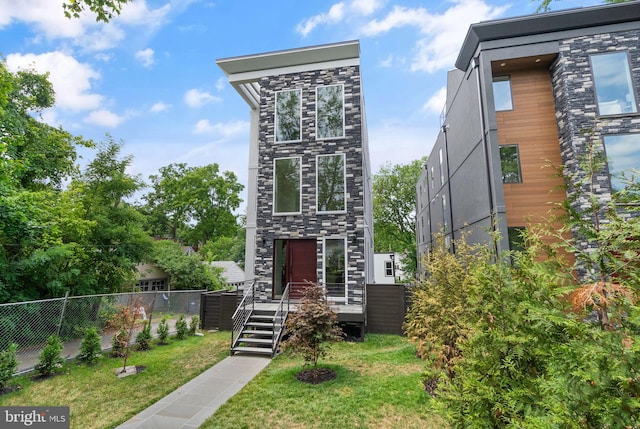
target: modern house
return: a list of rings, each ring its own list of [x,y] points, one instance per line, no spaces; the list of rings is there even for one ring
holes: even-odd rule
[[[364,327],[365,285],[373,276],[373,231],[370,169],[358,41],[340,43],[221,59],[216,62],[227,76],[231,84],[248,104],[250,112],[249,174],[246,229],[245,277],[252,285],[245,290],[245,301],[251,301],[251,312],[241,305],[238,316],[244,325],[255,320],[255,309],[259,307],[263,313],[271,306],[277,314],[263,315],[267,322],[257,326],[266,331],[270,322],[275,330],[281,325],[290,301],[300,297],[303,289],[311,282],[323,285],[331,302],[337,306],[341,321]],[[273,333],[275,346],[277,333]]]
[[[402,261],[403,257],[401,253],[395,252],[389,252],[385,253],[374,253],[374,273],[373,284],[393,284],[401,282],[406,278],[405,274],[402,268]]]
[[[578,160],[587,150],[590,141],[599,141],[610,163],[595,178],[600,198],[607,199],[618,184],[614,175],[623,170],[640,167],[640,120],[638,91],[640,86],[640,1],[583,8],[471,24],[457,59],[455,68],[448,73],[446,105],[442,116],[440,132],[417,185],[417,238],[419,255],[425,255],[432,246],[434,233],[444,232],[447,246],[464,231],[469,231],[472,243],[490,243],[489,231],[498,229],[502,237],[497,250],[513,249],[520,245],[518,232],[534,223],[545,221],[552,203],[565,200],[576,183],[568,183],[567,191],[558,189],[564,182],[550,166],[562,168],[566,177],[582,173]],[[583,208],[588,201],[577,199],[576,208]]]

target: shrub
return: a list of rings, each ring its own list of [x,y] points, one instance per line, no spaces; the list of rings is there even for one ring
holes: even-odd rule
[[[137,349],[143,351],[149,350],[151,347],[151,339],[152,339],[150,322],[146,322],[142,330],[138,333],[136,337],[136,341]]]
[[[6,384],[11,378],[15,372],[17,368],[18,364],[17,355],[17,344],[13,343],[10,343],[7,349],[0,352],[0,389],[4,388]]]
[[[325,355],[329,343],[342,340],[342,331],[337,324],[337,315],[330,307],[320,286],[315,284],[311,284],[306,287],[297,311],[291,315],[287,321],[287,327],[291,335],[282,343],[283,349],[290,349],[295,353],[302,355],[306,363],[313,365],[313,371],[317,373],[317,365],[319,358]]]
[[[125,356],[125,351],[129,341],[129,337],[128,333],[126,329],[122,328],[112,336],[112,341],[111,356],[117,358]]]
[[[169,329],[169,325],[167,321],[166,317],[161,320],[161,321],[158,326],[157,329],[158,340],[159,344],[164,345],[168,343]]]
[[[178,319],[175,324],[176,334],[176,338],[181,340],[186,338],[186,337],[188,333],[188,327],[187,322],[184,316],[185,315],[180,315]]]
[[[39,356],[38,364],[35,365],[35,369],[41,376],[47,376],[52,374],[62,367],[63,359],[61,355],[63,344],[60,338],[55,334],[48,337],[46,345],[41,352]]]
[[[100,336],[97,331],[96,327],[93,327],[86,329],[85,334],[81,343],[80,352],[76,358],[88,364],[93,364],[100,358],[102,349],[101,340]]]
[[[189,335],[194,335],[196,334],[199,327],[199,317],[194,315],[192,317],[190,321],[189,328]]]

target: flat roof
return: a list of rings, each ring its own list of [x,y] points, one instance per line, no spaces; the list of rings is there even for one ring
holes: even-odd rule
[[[358,40],[344,42],[320,45],[248,55],[227,58],[217,59],[216,63],[227,75],[265,70],[325,62],[359,58],[360,51]]]
[[[547,33],[637,21],[640,20],[640,1],[631,1],[629,2],[571,9],[481,22],[470,26],[455,64],[458,69],[466,71],[471,60],[481,42],[493,40],[505,39]]]

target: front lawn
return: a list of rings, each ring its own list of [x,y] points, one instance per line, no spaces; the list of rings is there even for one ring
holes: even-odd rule
[[[280,355],[253,380],[218,410],[202,427],[207,429],[218,428],[260,428],[276,427],[292,429],[301,428],[370,428],[433,429],[446,427],[441,419],[429,413],[427,403],[430,399],[423,387],[421,373],[424,369],[424,363],[415,357],[415,347],[403,337],[390,335],[368,335],[365,343],[354,343],[346,342],[333,345],[326,357],[321,359],[319,366],[326,366],[336,371],[337,379],[317,385],[306,384],[297,380],[294,375],[302,369],[302,359],[288,354]]]
[[[218,332],[216,333],[205,333],[203,337],[193,336],[181,341],[172,338],[169,345],[163,346],[156,345],[148,352],[131,352],[126,365],[145,366],[144,372],[119,379],[115,377],[114,368],[122,368],[122,359],[102,357],[95,366],[88,366],[74,362],[68,363],[60,375],[40,381],[33,381],[34,372],[9,381],[9,385],[21,385],[20,390],[0,397],[0,406],[69,406],[71,415],[71,428],[106,428],[115,427],[170,393],[178,387],[229,355],[230,332]]]

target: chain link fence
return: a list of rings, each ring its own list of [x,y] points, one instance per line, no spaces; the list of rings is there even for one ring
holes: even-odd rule
[[[154,334],[158,324],[166,316],[172,329],[177,318],[181,315],[188,317],[200,314],[200,295],[206,290],[193,290],[191,291],[162,291],[80,296],[7,304],[0,304],[0,350],[5,350],[12,343],[18,344],[18,373],[30,371],[37,364],[39,355],[49,336],[53,334],[59,335],[65,345],[61,356],[72,359],[79,353],[81,341],[87,328],[94,327],[101,333],[103,350],[110,349],[112,342],[113,330],[109,323],[120,307],[135,305],[141,319],[150,320]]]

